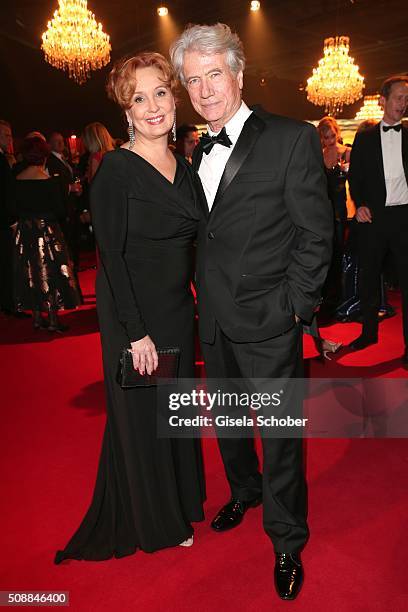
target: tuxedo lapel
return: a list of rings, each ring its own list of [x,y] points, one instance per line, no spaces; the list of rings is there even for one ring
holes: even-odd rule
[[[224,169],[211,211],[212,213],[228,187],[244,163],[247,157],[251,151],[264,128],[264,121],[253,112],[246,121],[240,135]]]
[[[65,163],[59,158],[51,152],[47,162],[47,168],[50,175],[58,175],[62,177],[65,182],[69,183],[72,181],[73,176],[72,169],[69,164]]]
[[[382,150],[381,137],[381,125],[380,123],[374,128],[373,135],[375,141],[375,145],[373,148],[373,153],[375,156],[375,161],[380,173],[379,176],[385,188],[385,178],[383,158]]]
[[[56,156],[54,154],[55,159],[57,163],[57,167],[58,167],[62,170],[60,171],[67,173],[72,179],[72,169],[70,165],[66,162],[65,162]]]
[[[206,219],[208,218],[210,213],[205,193],[201,181],[198,171],[200,166],[203,155],[203,150],[201,144],[198,144],[193,153],[192,164],[193,173],[194,181],[198,194],[198,199],[202,210]]]

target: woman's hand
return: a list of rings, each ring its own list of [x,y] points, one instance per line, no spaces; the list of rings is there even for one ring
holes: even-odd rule
[[[149,375],[158,368],[158,357],[154,343],[147,334],[145,337],[135,342],[131,342],[131,349],[134,369],[139,371],[143,376],[146,371]]]

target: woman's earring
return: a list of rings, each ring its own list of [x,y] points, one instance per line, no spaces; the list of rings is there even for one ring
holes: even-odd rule
[[[135,142],[135,136],[133,123],[131,119],[128,119],[128,124],[129,144],[129,149],[132,150],[134,146]]]
[[[176,110],[174,113],[174,120],[172,128],[172,136],[173,142],[175,142],[177,137],[176,132]]]

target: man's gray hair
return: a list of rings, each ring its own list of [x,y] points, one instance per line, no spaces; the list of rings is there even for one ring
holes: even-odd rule
[[[218,23],[214,25],[188,25],[180,37],[174,42],[170,48],[170,55],[176,75],[184,86],[186,85],[185,77],[183,71],[184,54],[188,51],[197,51],[205,55],[222,54],[226,53],[226,60],[229,67],[234,74],[244,70],[245,66],[245,57],[242,43],[237,34],[232,32],[228,25],[222,23]]]

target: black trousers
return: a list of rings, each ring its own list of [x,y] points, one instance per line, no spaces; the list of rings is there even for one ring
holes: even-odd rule
[[[262,436],[263,454],[263,475],[259,471],[259,464],[254,444],[254,437],[232,438],[219,437],[218,442],[231,492],[232,497],[247,501],[263,493],[263,525],[277,552],[299,552],[306,543],[309,533],[306,520],[307,512],[307,492],[303,461],[303,449],[302,438],[274,438]],[[216,336],[213,344],[202,343],[206,372],[208,379],[277,378],[299,378],[303,377],[302,330],[301,324],[297,324],[283,335],[260,342],[252,343],[236,343],[227,338],[217,324]]]
[[[376,339],[378,333],[378,311],[380,304],[380,277],[385,257],[389,250],[393,253],[397,268],[402,299],[403,331],[405,346],[408,346],[408,205],[387,207],[380,212],[373,216],[373,223],[358,223],[359,286],[359,290],[363,320],[363,334]]]

